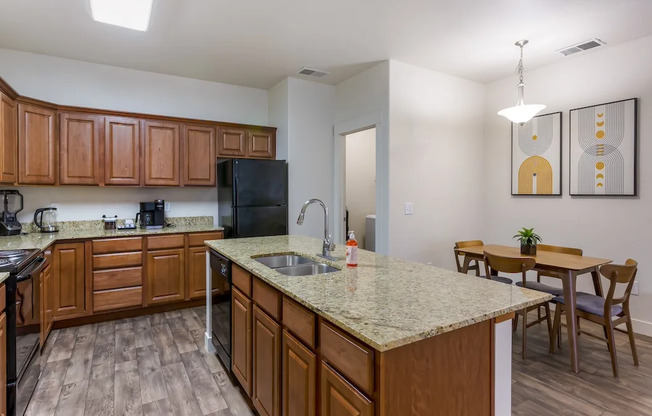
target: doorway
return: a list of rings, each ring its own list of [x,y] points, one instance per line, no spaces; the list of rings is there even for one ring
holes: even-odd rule
[[[345,191],[344,195],[345,217],[345,235],[348,235],[349,231],[353,231],[360,248],[372,251],[376,248],[375,228],[376,216],[376,127],[349,134],[344,136],[345,170]]]

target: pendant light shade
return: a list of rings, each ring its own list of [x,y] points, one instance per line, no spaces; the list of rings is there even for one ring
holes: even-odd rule
[[[497,114],[505,117],[514,123],[522,124],[532,119],[539,112],[546,108],[546,106],[541,104],[534,104],[526,105],[524,102],[524,87],[525,85],[523,81],[523,47],[529,42],[526,40],[520,40],[514,44],[520,48],[520,58],[517,70],[519,76],[518,93],[519,98],[516,106],[511,107],[500,110]]]

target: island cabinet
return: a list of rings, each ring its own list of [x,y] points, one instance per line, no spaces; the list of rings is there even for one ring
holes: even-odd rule
[[[7,390],[5,387],[7,384],[7,371],[5,370],[7,367],[7,330],[6,307],[6,292],[5,285],[3,282],[0,286],[0,369],[4,369],[0,373],[0,393],[0,416],[3,416],[7,415]]]
[[[12,184],[16,182],[17,176],[17,105],[15,101],[0,91],[0,183],[8,183]]]
[[[59,183],[63,185],[97,185],[101,184],[103,168],[101,157],[101,149],[104,140],[104,117],[92,114],[76,113],[60,113],[59,126],[59,136],[60,140],[59,151]]]
[[[93,254],[92,259],[93,313],[110,311],[128,308],[141,307],[143,303],[143,296],[142,237],[126,237],[124,238],[116,238],[93,240],[92,245]]]
[[[19,167],[18,184],[51,185],[55,185],[57,176],[56,163],[56,110],[42,106],[28,104],[20,102],[18,106],[18,143]]]
[[[84,242],[74,242],[72,243],[56,243],[52,252],[52,262],[54,283],[53,298],[54,320],[70,319],[83,316],[86,314],[89,301],[86,291],[85,268],[85,246]]]

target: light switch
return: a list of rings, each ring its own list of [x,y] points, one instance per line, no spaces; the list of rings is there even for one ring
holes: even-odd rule
[[[414,211],[413,207],[413,203],[409,202],[406,202],[404,208],[404,214],[407,215],[413,215]]]

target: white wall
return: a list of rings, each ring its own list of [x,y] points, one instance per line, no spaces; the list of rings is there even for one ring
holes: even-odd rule
[[[0,74],[19,94],[64,105],[68,105],[221,121],[265,125],[269,124],[268,109],[268,92],[263,90],[102,65],[4,49],[0,49]],[[19,189],[25,196],[25,210],[20,216],[21,221],[31,220],[35,208],[45,206],[52,202],[59,202],[59,216],[60,220],[98,219],[104,214],[116,214],[123,218],[133,218],[138,208],[137,202],[161,198],[172,202],[170,216],[212,215],[217,220],[217,193],[215,188],[152,188],[38,187],[28,188],[24,187]]]
[[[510,197],[510,122],[494,114],[500,109],[513,105],[516,98],[516,81],[515,76],[487,86],[485,137],[484,194],[481,212],[484,216],[482,238],[495,243],[514,244],[511,237],[518,228],[523,226],[534,227],[547,244],[581,247],[588,256],[611,258],[620,264],[630,257],[639,261],[638,277],[641,295],[632,297],[632,314],[637,319],[634,330],[652,335],[652,266],[649,262],[649,237],[652,232],[651,210],[652,206],[652,169],[648,161],[652,160],[652,149],[647,141],[652,133],[652,55],[643,52],[652,50],[652,36],[618,46],[610,46],[566,58],[562,63],[526,72],[526,102],[547,104],[546,112],[562,111],[562,197]],[[639,97],[639,160],[639,196],[634,198],[569,197],[568,190],[569,109],[633,97]],[[579,287],[590,290],[589,278],[581,276],[578,280]]]
[[[477,83],[395,61],[390,61],[390,191],[390,253],[395,256],[451,269],[455,268],[452,250],[454,241],[478,238],[481,228],[482,198],[483,132],[485,87]],[[414,203],[414,214],[410,216],[403,215],[405,202]]]
[[[346,136],[346,206],[349,212],[349,229],[354,231],[359,245],[363,249],[367,247],[365,221],[368,214],[375,214],[376,192],[376,129],[372,128],[355,133]]]
[[[288,99],[289,85],[289,79],[287,78],[277,84],[268,91],[269,125],[277,127],[276,138],[276,155],[278,160],[287,160],[288,156],[288,143],[289,103]]]
[[[289,181],[289,234],[298,234],[324,239],[324,214],[320,206],[310,206],[306,212],[304,224],[300,226],[295,223],[302,205],[309,198],[320,198],[329,207],[333,207],[333,142],[332,138],[333,124],[333,112],[335,101],[335,87],[327,85],[294,78],[287,78],[288,113],[288,159]]]

